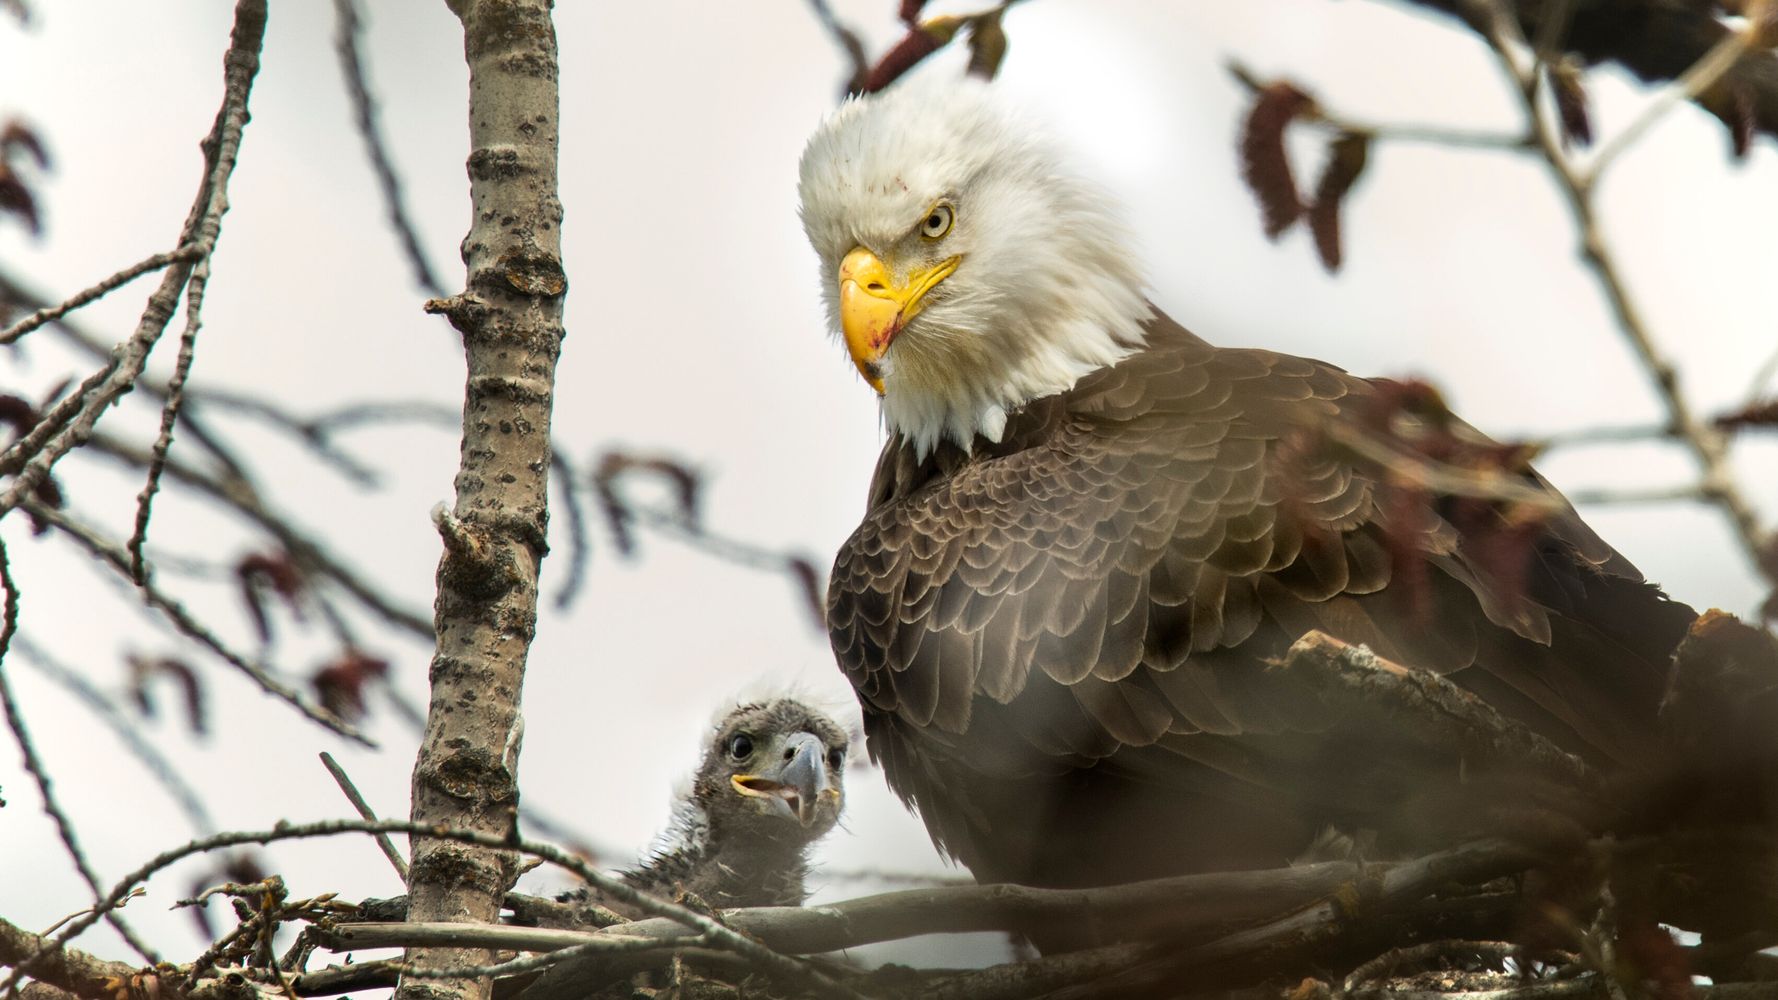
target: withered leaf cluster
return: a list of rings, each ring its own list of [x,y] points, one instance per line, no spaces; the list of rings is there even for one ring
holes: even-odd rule
[[[125,657],[127,672],[127,689],[132,702],[144,717],[154,718],[158,711],[151,692],[152,682],[161,677],[171,678],[178,686],[182,696],[188,725],[192,734],[202,736],[208,731],[205,693],[196,673],[189,664],[178,658],[167,656],[152,656],[129,652]]]
[[[1579,65],[1570,59],[1546,65],[1546,73],[1564,142],[1583,147],[1589,146],[1593,140],[1588,98],[1582,80]]]
[[[994,78],[1007,51],[1008,40],[1002,24],[1002,11],[996,8],[977,14],[936,16],[921,22],[918,17],[924,0],[904,0],[900,9],[901,18],[908,27],[907,33],[876,61],[850,88],[852,93],[873,93],[889,87],[929,56],[945,47],[958,37],[965,38],[970,51],[969,72],[985,79]]]
[[[18,167],[20,161],[27,158],[35,163],[38,170],[42,171],[50,169],[50,159],[43,143],[34,131],[17,120],[12,120],[0,129],[0,213],[7,213],[17,216],[34,236],[41,233],[41,220],[36,201]]]
[[[593,473],[592,483],[614,542],[620,554],[627,557],[635,554],[634,524],[636,513],[620,489],[620,481],[639,473],[667,482],[675,502],[677,516],[688,525],[699,524],[702,481],[700,474],[688,464],[666,456],[644,455],[613,449],[601,457]]]
[[[15,442],[35,430],[41,421],[43,412],[65,392],[71,381],[65,380],[51,389],[40,405],[15,394],[0,394],[0,424],[6,424],[13,432],[11,441]],[[58,510],[65,508],[65,498],[54,473],[43,475],[33,490],[33,498],[47,507]],[[32,521],[33,533],[40,536],[48,530],[48,525],[43,523],[32,512],[26,511]],[[12,475],[18,473],[24,464],[21,456],[17,466],[0,465],[0,475]]]
[[[367,684],[387,678],[391,664],[386,660],[355,649],[348,649],[318,670],[311,679],[311,684],[321,704],[335,715],[348,721],[357,722],[365,716],[367,708],[365,695]]]
[[[299,621],[303,618],[302,599],[308,587],[303,572],[287,551],[248,553],[237,562],[235,571],[242,600],[262,642],[270,642],[273,636],[271,621],[265,604],[268,593],[279,598]]]
[[[1423,380],[1376,379],[1378,390],[1353,421],[1332,423],[1301,432],[1284,442],[1281,458],[1285,469],[1310,469],[1332,457],[1366,471],[1376,483],[1395,589],[1409,608],[1427,613],[1429,597],[1426,554],[1419,547],[1435,518],[1456,529],[1470,558],[1508,604],[1525,598],[1527,574],[1543,524],[1555,509],[1547,494],[1533,487],[1535,476],[1530,464],[1538,448],[1523,442],[1497,442],[1475,431],[1454,415],[1435,386]]]
[[[686,462],[669,456],[612,449],[599,456],[589,481],[619,554],[630,559],[638,554],[636,531],[639,522],[670,527],[681,539],[720,558],[770,571],[781,571],[792,578],[818,627],[825,627],[825,576],[812,560],[796,552],[773,551],[718,537],[707,531],[701,515],[704,482],[701,473]],[[639,477],[665,483],[672,501],[672,510],[664,513],[633,501],[624,493],[624,485]]]
[[[1339,209],[1367,165],[1371,133],[1354,129],[1339,129],[1327,143],[1325,161],[1313,195],[1306,198],[1298,186],[1285,141],[1290,124],[1322,117],[1313,97],[1290,81],[1275,81],[1258,87],[1240,138],[1242,176],[1260,204],[1266,237],[1276,240],[1300,220],[1306,220],[1322,263],[1330,272],[1339,270],[1343,257]]]

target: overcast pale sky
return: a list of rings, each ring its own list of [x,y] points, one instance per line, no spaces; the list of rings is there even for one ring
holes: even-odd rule
[[[1315,0],[1041,0],[1013,9],[1001,85],[1051,118],[1125,202],[1147,256],[1155,302],[1212,341],[1312,354],[1364,374],[1431,376],[1470,421],[1499,436],[1656,421],[1660,408],[1575,253],[1575,231],[1542,165],[1524,155],[1384,144],[1348,204],[1346,270],[1326,276],[1301,232],[1268,244],[1239,179],[1234,143],[1245,96],[1223,68],[1228,59],[1289,76],[1361,120],[1518,129],[1516,107],[1489,54],[1471,35],[1392,3]],[[564,251],[571,289],[555,425],[560,445],[582,461],[613,445],[681,455],[707,474],[709,524],[760,544],[805,550],[822,566],[857,520],[880,439],[873,397],[821,326],[816,267],[795,219],[795,170],[803,139],[833,102],[842,62],[801,1],[604,3],[564,0],[556,11],[562,58]],[[351,122],[332,46],[331,4],[273,2],[267,47],[215,267],[194,379],[312,412],[371,399],[424,399],[455,407],[463,380],[459,342],[442,320],[423,315]],[[597,530],[591,584],[573,610],[544,613],[525,690],[524,795],[617,850],[639,850],[665,822],[674,785],[691,770],[710,715],[738,694],[794,686],[856,724],[852,698],[792,585],[644,535],[642,560],[626,564]],[[32,122],[57,161],[38,185],[47,230],[39,240],[0,220],[0,265],[57,298],[171,244],[197,185],[199,140],[216,110],[230,3],[38,2],[30,29],[0,22],[0,115]],[[1778,199],[1772,143],[1734,165],[1720,124],[1682,107],[1612,172],[1601,194],[1606,228],[1655,331],[1707,413],[1739,403],[1757,366],[1778,346],[1770,293]],[[209,795],[218,826],[244,829],[350,813],[313,755],[331,748],[384,815],[404,814],[415,737],[382,710],[369,723],[381,752],[340,748],[225,670],[158,634],[130,597],[58,542],[33,540],[15,517],[6,522],[29,634],[109,691],[122,691],[126,651],[192,655],[212,696],[212,733],[194,740],[169,710],[143,728]],[[450,495],[456,436],[426,427],[365,432],[349,443],[387,477],[384,491],[362,495],[278,437],[250,427],[235,438],[258,458],[277,507],[334,539],[341,554],[427,614],[438,545],[425,511]],[[450,288],[462,282],[455,246],[468,225],[461,32],[439,0],[375,0],[363,50],[428,257]],[[6,667],[96,866],[107,881],[193,833],[162,792],[80,706],[11,656]],[[1680,504],[1586,509],[1591,523],[1680,599],[1748,613],[1763,593],[1713,510]],[[0,750],[0,916],[41,928],[84,903],[13,750]],[[852,772],[847,823],[822,849],[828,871],[940,869],[922,829],[865,769]],[[270,856],[297,894],[392,895],[401,887],[368,840],[280,846]],[[1541,466],[1564,489],[1681,484],[1692,470],[1677,448],[1651,444],[1555,452]],[[229,561],[259,542],[215,509],[173,494],[161,501],[152,540],[166,551]],[[137,478],[90,461],[65,463],[64,485],[78,511],[126,534]],[[127,914],[174,957],[196,951],[189,919],[166,909],[198,875],[190,865],[157,882]],[[41,333],[0,362],[0,390],[35,392],[86,368]],[[1598,133],[1623,127],[1652,96],[1615,71],[1591,74]],[[325,635],[284,618],[270,661],[299,679],[331,653]],[[248,648],[253,642],[228,582],[167,578]],[[428,646],[382,632],[369,646],[395,661],[398,686],[423,702]],[[1736,455],[1743,482],[1766,510],[1778,510],[1778,450],[1745,444]],[[83,311],[80,321],[114,339],[134,325],[146,284]],[[893,0],[837,2],[878,51],[896,36]],[[106,420],[147,442],[154,413],[138,401]],[[831,874],[818,895],[837,899],[872,887]],[[959,946],[931,944],[923,959],[961,961]],[[120,945],[96,930],[86,944],[121,958]],[[545,564],[546,593],[566,570],[559,555]]]

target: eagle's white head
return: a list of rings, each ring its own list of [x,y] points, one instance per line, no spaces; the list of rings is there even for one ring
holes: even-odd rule
[[[977,435],[999,441],[1009,409],[1071,387],[1084,375],[1120,360],[1142,344],[1142,325],[1150,314],[1129,236],[1110,197],[1075,171],[1043,132],[1004,106],[986,83],[968,78],[908,85],[845,103],[820,126],[807,145],[800,166],[801,218],[817,254],[831,328],[843,337],[860,372],[881,396],[885,422],[925,454],[947,437],[968,450]]]

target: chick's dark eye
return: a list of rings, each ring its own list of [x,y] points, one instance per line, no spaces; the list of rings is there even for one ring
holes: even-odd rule
[[[731,757],[736,760],[743,760],[752,755],[753,751],[753,741],[748,735],[743,733],[732,737],[728,745],[728,751]]]
[[[844,765],[846,753],[844,749],[835,748],[829,751],[828,756],[828,761],[831,767],[836,770],[842,769]]]

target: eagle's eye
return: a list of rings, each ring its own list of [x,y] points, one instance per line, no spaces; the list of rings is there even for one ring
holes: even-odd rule
[[[731,738],[728,745],[728,752],[733,759],[738,761],[743,760],[752,755],[754,747],[751,737],[744,733],[740,733]]]
[[[843,769],[845,761],[846,751],[842,748],[829,749],[828,756],[828,760],[830,767],[837,771]]]
[[[936,240],[948,234],[954,223],[954,210],[948,205],[941,203],[934,206],[919,227],[921,235],[927,240]]]

